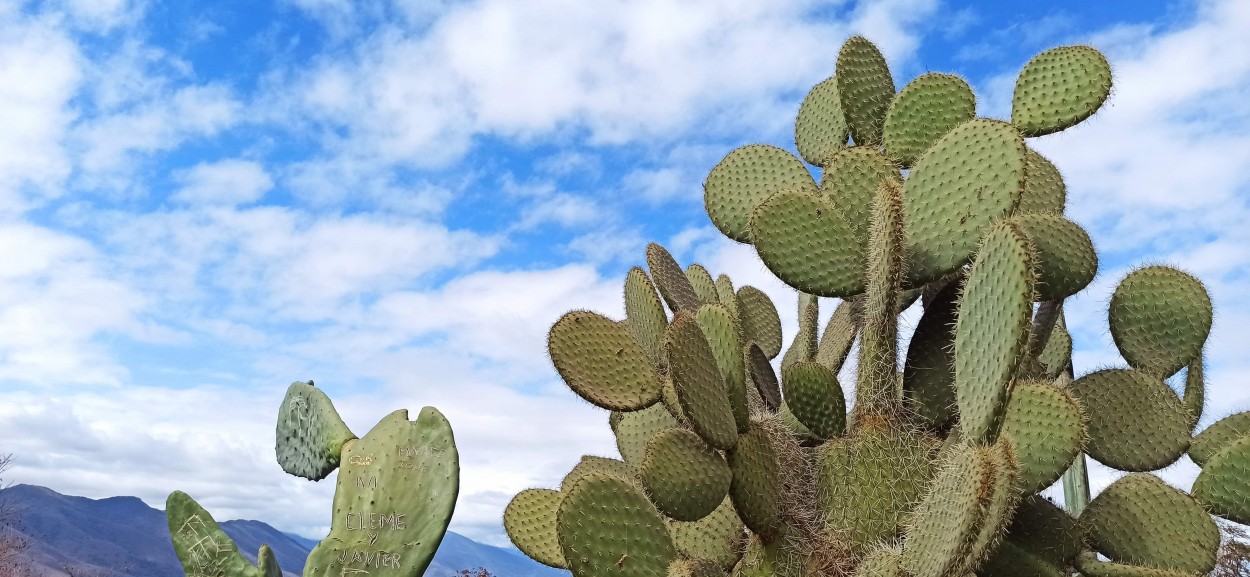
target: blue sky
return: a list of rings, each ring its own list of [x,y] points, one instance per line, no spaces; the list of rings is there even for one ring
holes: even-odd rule
[[[317,538],[328,528],[332,482],[311,483],[282,475],[272,455],[273,422],[287,383],[312,378],[327,390],[358,435],[394,408],[438,405],[454,424],[463,460],[462,494],[452,529],[484,541],[504,542],[498,518],[511,495],[528,486],[553,486],[583,453],[614,455],[605,415],[573,397],[550,368],[544,349],[546,328],[572,307],[621,315],[620,286],[650,240],[662,242],[685,264],[696,261],[770,292],[787,314],[796,298],[765,270],[751,249],[723,239],[703,214],[701,184],[708,170],[735,146],[758,141],[793,149],[792,120],[807,89],[832,74],[837,48],[849,34],[866,34],[887,54],[899,87],[925,71],[957,72],[974,84],[980,116],[1006,117],[1015,75],[1031,55],[1058,44],[1092,43],[1110,56],[1117,85],[1102,112],[1078,128],[1030,142],[1062,169],[1069,187],[1069,216],[1088,228],[1103,259],[1097,281],[1067,307],[1079,374],[1119,363],[1105,327],[1105,303],[1118,278],[1138,262],[1176,263],[1207,281],[1218,311],[1209,350],[1210,406],[1204,423],[1250,406],[1248,373],[1250,214],[1250,7],[1243,1],[975,3],[906,0],[851,2],[480,0],[466,2],[313,0],[168,4],[126,0],[0,1],[0,255],[0,450],[17,456],[9,478],[87,497],[134,494],[158,506],[172,489],[187,490],[219,518],[256,518]],[[1188,485],[1195,469],[1185,461],[1165,473],[1177,485]],[[1113,477],[1095,469],[1099,487]]]

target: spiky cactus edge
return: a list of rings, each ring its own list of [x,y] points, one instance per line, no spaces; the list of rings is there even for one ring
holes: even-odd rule
[[[1192,437],[1202,406],[1202,350],[1212,319],[1211,303],[1200,281],[1172,267],[1142,267],[1122,280],[1110,303],[1110,328],[1128,367],[1096,371],[1074,381],[1062,303],[1096,276],[1097,256],[1085,230],[1063,217],[1066,192],[1057,168],[1026,145],[1025,138],[1058,132],[1094,114],[1109,94],[1112,76],[1106,59],[1092,47],[1070,46],[1045,51],[1026,64],[1017,81],[1010,123],[975,117],[975,99],[966,81],[948,74],[922,74],[896,94],[885,60],[871,42],[855,36],[840,49],[836,75],[813,88],[799,110],[795,133],[801,159],[769,145],[736,148],[711,170],[705,184],[705,204],[714,225],[732,239],[753,244],[769,269],[799,292],[799,331],[775,374],[771,361],[783,351],[779,314],[764,294],[693,264],[684,271],[661,246],[647,248],[648,270],[631,269],[625,284],[626,320],[618,322],[585,310],[567,313],[550,330],[549,351],[557,370],[577,395],[608,410],[623,460],[585,456],[556,489],[527,489],[516,496],[504,513],[505,528],[515,544],[534,559],[584,577],[861,575],[910,577],[1021,576],[1181,576],[1210,572],[1220,538],[1210,512],[1241,522],[1250,521],[1250,414],[1235,415]],[[1130,473],[1106,489],[1076,519],[1037,494],[1085,455]],[[1204,468],[1190,496],[1149,474],[1188,453]],[[898,314],[920,298],[925,306],[899,371]],[[860,342],[854,403],[849,412],[837,377],[856,338]],[[843,299],[818,336],[818,296]],[[1163,381],[1188,366],[1183,399]],[[819,185],[802,160],[822,168]]]
[[[328,397],[310,381],[291,384],[279,411],[276,433],[276,459],[287,473],[317,481],[339,468],[330,534],[314,548],[304,564],[304,577],[336,577],[365,574],[384,577],[420,577],[424,573],[443,538],[453,512],[459,488],[459,460],[450,423],[433,407],[424,407],[416,421],[409,421],[407,409],[390,413],[363,438],[357,438],[342,421]],[[281,577],[282,573],[269,546],[262,546],[255,565],[249,562],[207,512],[187,494],[176,490],[167,499],[166,514],[173,543],[187,577]]]

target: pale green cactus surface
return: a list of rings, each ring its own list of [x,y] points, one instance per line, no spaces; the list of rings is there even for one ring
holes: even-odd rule
[[[608,411],[622,459],[586,456],[557,489],[527,488],[510,503],[503,517],[508,534],[521,550],[543,564],[570,569],[575,577],[733,576],[738,577],[871,576],[907,577],[1198,576],[1213,569],[1219,537],[1214,516],[1250,522],[1250,412],[1233,415],[1194,436],[1203,401],[1202,352],[1212,322],[1212,304],[1201,281],[1175,268],[1151,265],[1128,273],[1108,305],[1109,331],[1125,363],[1074,377],[1063,303],[1093,280],[1099,261],[1088,233],[1063,215],[1067,194],[1059,168],[1032,149],[1027,139],[1064,130],[1095,114],[1111,92],[1111,68],[1100,52],[1085,45],[1044,51],[1025,65],[1016,83],[1010,121],[977,118],[973,90],[957,75],[924,74],[897,92],[885,59],[869,40],[855,36],[837,54],[835,74],[816,85],[797,108],[795,154],[774,145],[750,144],[731,151],[707,175],[703,197],[710,221],[729,238],[754,246],[765,266],[798,293],[798,332],[786,347],[777,308],[763,292],[691,263],[685,270],[658,244],[647,248],[646,268],[631,269],[625,284],[625,320],[583,311],[567,313],[550,331],[551,358],[573,392]],[[1126,472],[1074,517],[1039,495],[1085,455]],[[1151,474],[1188,454],[1204,469],[1189,495]],[[841,299],[823,331],[817,324],[822,299]],[[900,323],[898,315],[913,305],[924,310],[918,322]],[[1185,383],[1183,396],[1167,382]]]

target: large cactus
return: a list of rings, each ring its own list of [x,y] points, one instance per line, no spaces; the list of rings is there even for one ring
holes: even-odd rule
[[[409,421],[407,409],[390,413],[363,438],[357,438],[341,420],[327,396],[310,381],[292,383],[281,406],[276,429],[276,460],[287,473],[317,481],[339,468],[330,534],[310,553],[303,570],[304,577],[339,577],[364,574],[386,577],[419,577],[424,573],[443,538],[455,506],[459,484],[459,462],[451,427],[441,413],[432,407],[424,407],[416,421]],[[269,547],[262,547],[256,567],[246,560],[205,510],[183,492],[176,491],[169,496],[166,509],[172,540],[187,577],[280,577],[281,573]]]
[[[707,175],[704,204],[714,225],[731,239],[753,244],[767,268],[799,292],[799,332],[774,371],[782,347],[779,313],[764,294],[694,265],[684,271],[658,244],[647,248],[647,267],[631,269],[625,284],[625,321],[577,310],[562,317],[550,331],[550,357],[570,389],[608,411],[622,459],[585,456],[556,489],[526,489],[505,509],[504,524],[515,545],[541,563],[571,569],[575,577],[736,576],[1044,577],[1069,575],[1178,577],[1211,571],[1219,539],[1212,513],[1243,522],[1250,519],[1250,412],[1230,417],[1191,439],[1202,405],[1202,348],[1213,318],[1207,292],[1195,278],[1169,267],[1143,267],[1124,278],[1110,303],[1110,329],[1128,366],[1074,378],[1062,304],[1094,279],[1098,259],[1086,231],[1063,216],[1066,192],[1059,171],[1024,140],[1066,129],[1095,113],[1110,92],[1111,70],[1101,53],[1087,46],[1061,47],[1037,55],[1019,73],[1010,122],[975,117],[975,98],[966,81],[947,74],[922,74],[897,93],[884,59],[871,42],[856,36],[838,54],[836,75],[813,88],[799,109],[794,136],[801,159],[773,145],[748,145],[732,151]],[[1085,455],[1130,473],[1105,490],[1076,518],[1038,495]],[[1175,462],[1187,450],[1204,469],[1190,496],[1147,473]],[[899,369],[898,314],[920,298],[924,308]],[[858,338],[857,376],[850,410],[837,376]],[[842,299],[822,333],[817,327],[819,296]],[[1187,366],[1183,398],[1164,381]],[[817,183],[803,160],[821,169]]]

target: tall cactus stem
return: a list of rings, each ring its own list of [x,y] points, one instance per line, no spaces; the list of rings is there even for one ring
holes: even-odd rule
[[[869,239],[867,282],[864,306],[864,321],[857,386],[857,414],[893,414],[901,409],[901,387],[897,367],[897,305],[904,275],[902,191],[900,183],[893,179],[887,179],[878,188],[873,208]]]

